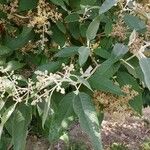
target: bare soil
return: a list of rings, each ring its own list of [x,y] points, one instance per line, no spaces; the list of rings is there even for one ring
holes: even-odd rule
[[[145,140],[150,140],[150,107],[149,107],[145,109],[143,109],[143,116],[142,118],[136,117],[134,116],[126,119],[125,122],[121,123],[116,122],[109,117],[107,117],[107,119],[102,122],[102,125],[101,134],[104,147],[105,150],[109,150],[109,147],[114,143],[118,143],[123,144],[127,146],[129,150],[142,150],[141,146]],[[60,141],[52,146],[54,147],[50,149],[50,145],[48,141],[42,138],[38,138],[35,136],[29,136],[27,142],[26,150],[66,150],[66,149],[63,142],[61,141]],[[75,142],[76,143],[84,143],[85,146],[86,144],[86,149],[88,150],[92,150],[92,147],[90,142],[87,136],[81,129],[79,123],[74,123],[70,128],[69,136],[70,136],[71,141]]]

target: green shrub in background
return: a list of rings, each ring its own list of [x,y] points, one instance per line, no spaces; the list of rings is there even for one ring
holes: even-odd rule
[[[0,127],[0,145],[1,149],[6,149],[7,145],[12,144],[14,150],[22,150],[25,148],[26,138],[30,129],[45,137],[51,142],[53,142],[60,138],[63,139],[67,136],[67,130],[69,125],[74,119],[78,119],[82,128],[87,134],[95,150],[103,150],[100,133],[100,123],[102,120],[101,114],[105,112],[111,114],[114,118],[119,119],[132,114],[141,114],[143,102],[147,105],[146,99],[149,99],[150,81],[150,69],[149,48],[150,44],[149,37],[150,33],[149,8],[146,1],[106,0],[29,0],[0,0],[0,95],[0,114],[1,118]]]

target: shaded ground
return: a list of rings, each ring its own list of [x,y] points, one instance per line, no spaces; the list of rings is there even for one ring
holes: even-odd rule
[[[143,118],[139,118],[135,117],[127,118],[125,122],[123,123],[119,123],[112,121],[108,116],[107,119],[103,121],[102,126],[102,139],[105,150],[108,150],[111,144],[112,145],[114,143],[121,143],[127,146],[129,150],[142,150],[141,146],[143,143],[145,141],[149,139],[150,139],[150,108],[147,108],[143,110]],[[79,124],[77,123],[70,127],[70,132],[69,134],[72,141],[76,143],[84,143],[85,146],[87,146],[83,149],[92,150],[91,145],[91,144],[88,139],[86,134],[82,131]],[[26,150],[48,150],[50,146],[49,147],[49,143],[45,140],[40,138],[39,140],[36,136],[30,136],[28,139],[27,146]],[[51,149],[60,150],[64,150],[67,148],[64,148],[64,144],[60,141]]]

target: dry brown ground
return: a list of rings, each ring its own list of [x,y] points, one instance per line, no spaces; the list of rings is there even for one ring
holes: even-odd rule
[[[143,117],[141,118],[133,117],[127,118],[125,122],[123,123],[119,123],[114,121],[109,118],[111,117],[107,117],[107,119],[103,121],[102,126],[102,139],[105,149],[109,149],[107,148],[114,143],[120,143],[125,144],[128,148],[130,150],[142,150],[141,148],[141,144],[146,140],[150,139],[150,107],[143,110]],[[77,142],[81,142],[85,144],[87,148],[87,150],[92,150],[91,145],[91,144],[88,139],[86,134],[82,131],[79,124],[77,123],[75,123],[70,129],[69,135],[72,140],[73,141]],[[37,138],[36,136],[30,136],[28,139],[26,150],[48,150],[50,144],[45,140],[41,138]],[[64,150],[66,149],[61,147],[65,146],[63,145],[60,140],[52,149],[59,150]]]

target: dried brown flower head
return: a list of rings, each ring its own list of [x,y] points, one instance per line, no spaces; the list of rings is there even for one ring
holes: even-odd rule
[[[140,17],[144,19],[145,19],[146,16],[147,18],[147,14],[150,13],[150,0],[149,3],[136,3],[135,11],[139,16],[140,14]],[[144,17],[145,18],[143,18],[143,17]]]
[[[124,23],[122,19],[121,19],[119,20],[118,20],[116,24],[114,24],[112,29],[111,36],[117,38],[121,41],[124,41],[127,37],[126,38],[127,28]]]
[[[50,30],[50,24],[51,26],[50,21],[51,21],[55,23],[57,21],[61,19],[62,15],[61,13],[57,12],[57,8],[47,2],[45,1],[47,0],[39,0],[39,2],[37,7],[37,11],[34,15],[33,13],[33,17],[29,17],[31,18],[29,22],[29,25],[27,26],[31,26],[35,28],[35,32],[41,34],[40,37],[42,39],[37,42],[40,44],[41,44],[41,48],[44,49],[45,45],[45,44],[48,40],[45,36],[45,34],[51,35],[52,34]]]
[[[11,2],[9,6],[7,6],[7,15],[8,19],[13,19],[14,18],[14,14],[17,13],[18,5],[18,0],[15,0],[11,1]]]
[[[61,19],[62,15],[61,13],[57,12],[57,8],[47,2],[45,1],[47,0],[39,0],[39,2],[37,8],[37,13],[33,15],[35,16],[32,19],[31,17],[30,23],[29,25],[34,27],[37,26],[37,28],[41,28],[43,25],[44,24],[48,25],[49,27],[50,25],[49,19],[53,22],[55,22]]]
[[[137,54],[139,51],[141,47],[144,43],[144,41],[143,37],[139,37],[139,36],[136,32],[136,36],[134,40],[130,46],[129,47],[129,51],[133,54]]]
[[[121,116],[119,115],[129,114],[127,115],[132,114],[133,111],[132,110],[129,104],[129,100],[132,100],[135,96],[139,95],[137,94],[139,93],[132,89],[132,87],[130,85],[126,85],[122,87],[122,90],[125,94],[125,96],[118,96],[113,94],[100,91],[96,91],[93,96],[94,103],[96,107],[96,109],[98,112],[103,111],[110,114],[111,115],[115,117],[118,115]]]
[[[148,20],[147,23],[146,28],[147,26],[147,30],[145,34],[145,40],[149,41],[150,39],[150,20]]]
[[[22,53],[25,54],[29,52],[32,52],[34,48],[35,49],[37,46],[37,44],[35,42],[29,41],[21,50]]]

